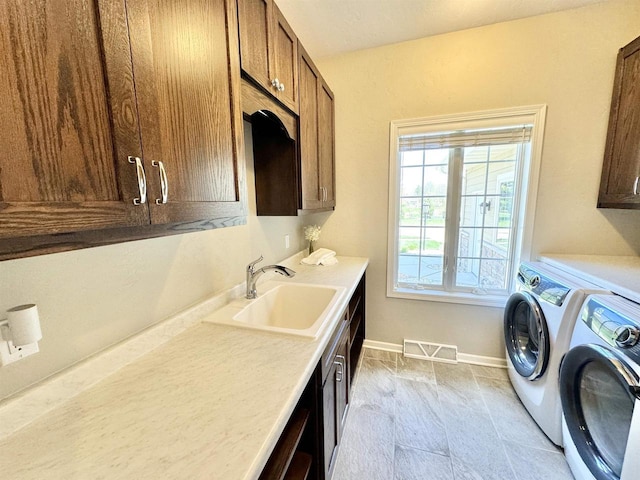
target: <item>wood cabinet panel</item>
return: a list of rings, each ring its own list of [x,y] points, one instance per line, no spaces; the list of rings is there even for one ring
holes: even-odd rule
[[[319,80],[319,74],[305,51],[300,57],[299,85],[300,95],[300,143],[299,147],[301,168],[301,208],[309,210],[323,208],[320,194],[320,181],[318,167],[318,130],[317,126],[318,108],[317,84]]]
[[[334,119],[334,101],[333,94],[322,78],[319,72],[303,47],[299,46],[300,139],[301,187],[301,209],[306,210],[328,210],[335,207]]]
[[[276,5],[274,3],[274,53],[273,57],[274,67],[274,71],[273,75],[278,78],[281,86],[276,94],[277,98],[294,112],[298,112],[298,44],[297,37]]]
[[[145,164],[151,193],[150,204],[152,223],[172,223],[203,218],[215,218],[225,202],[229,202],[229,208],[240,207],[240,198],[237,160],[241,137],[239,94],[239,71],[228,73],[232,54],[230,28],[235,25],[229,0],[191,0],[187,2],[175,0],[137,0],[128,2],[132,51]],[[154,201],[161,198],[159,170],[152,167],[151,161],[162,161],[169,181],[169,203],[159,205]]]
[[[271,86],[269,59],[273,54],[270,53],[271,45],[270,41],[272,24],[271,20],[272,16],[273,2],[268,0],[238,0],[238,19],[240,30],[240,45],[241,65],[242,69],[259,83],[267,88]]]
[[[113,49],[128,49],[127,37],[118,34],[123,11],[108,6],[98,11],[98,3],[79,0],[22,1],[11,0],[0,3],[0,57],[3,67],[0,71],[0,90],[4,93],[0,106],[0,148],[4,153],[0,158],[0,239],[99,228],[148,224],[147,207],[133,205],[132,199],[137,195],[135,167],[127,163],[127,155],[140,155],[135,122],[123,121],[122,116],[130,113],[131,75],[111,62],[111,51],[102,51],[100,33],[114,33]],[[111,85],[108,81],[109,67],[123,76],[119,84]],[[104,13],[102,25],[98,17]]]
[[[598,205],[600,207],[625,208],[640,208],[640,136],[640,37],[622,48],[618,55],[605,153]]]
[[[241,64],[242,70],[260,86],[284,104],[294,113],[298,113],[298,88],[297,84],[298,66],[298,42],[295,34],[273,0],[238,0],[238,12]]]
[[[323,201],[323,207],[334,207],[336,203],[335,192],[335,145],[334,140],[335,136],[334,115],[334,99],[333,94],[325,82],[321,80],[318,87],[318,149],[319,185],[325,189]]]
[[[107,0],[9,0],[0,4],[0,87],[7,100],[0,103],[0,149],[11,154],[0,156],[0,259],[12,258],[242,223],[246,213],[244,201],[244,170],[237,159],[244,158],[240,101],[240,72],[235,0],[197,0],[181,1],[133,0],[118,2]],[[169,204],[155,205],[161,191],[158,169],[151,165],[154,159],[165,163],[169,181]],[[134,205],[134,199],[140,197],[141,186],[148,186],[148,204]],[[130,157],[140,157],[143,170],[130,163]],[[145,171],[147,183],[140,182]]]
[[[349,394],[349,384],[350,380],[348,359],[349,355],[348,345],[349,337],[349,326],[345,323],[340,330],[338,342],[329,354],[332,363],[322,389],[323,405],[324,472],[326,478],[331,478],[334,467],[346,417]]]

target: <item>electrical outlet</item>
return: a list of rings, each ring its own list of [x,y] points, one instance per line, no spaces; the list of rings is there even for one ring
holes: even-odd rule
[[[0,338],[0,363],[2,367],[22,359],[28,356],[39,352],[38,342],[17,347],[15,346],[12,341],[5,341]]]
[[[289,234],[287,234],[284,236],[285,244],[285,249],[289,249],[290,247],[290,239]]]

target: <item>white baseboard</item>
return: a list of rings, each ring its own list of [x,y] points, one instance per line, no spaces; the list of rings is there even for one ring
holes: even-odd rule
[[[501,368],[507,368],[507,361],[503,358],[483,356],[458,352],[458,361],[462,363]],[[365,339],[362,345],[366,348],[388,351],[398,353],[403,353],[403,346],[400,344],[396,344]]]
[[[398,353],[403,353],[403,347],[402,345],[376,341],[365,339],[363,343],[363,347],[372,349],[388,351]]]
[[[464,363],[485,366],[501,368],[507,368],[506,359],[502,358],[481,356],[477,355],[461,353],[459,351],[458,356],[459,362]]]

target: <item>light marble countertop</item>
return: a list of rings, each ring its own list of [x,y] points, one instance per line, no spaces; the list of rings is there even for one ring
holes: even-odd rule
[[[577,255],[543,254],[539,257],[541,261],[560,269],[631,300],[640,304],[640,257],[634,256]]]
[[[198,322],[141,357],[133,360],[0,441],[0,476],[9,479],[183,479],[254,479],[258,477],[325,348],[331,334],[368,264],[367,258],[339,257],[339,264],[328,267],[301,266],[294,257],[282,263],[298,272],[291,282],[342,286],[346,288],[338,312],[316,340],[202,322]],[[9,405],[14,411],[20,408],[20,398]]]

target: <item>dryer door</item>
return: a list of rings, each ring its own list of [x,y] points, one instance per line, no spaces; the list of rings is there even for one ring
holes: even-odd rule
[[[511,295],[505,307],[504,320],[504,330],[506,350],[511,362],[518,374],[532,381],[536,380],[544,374],[548,364],[550,347],[547,323],[541,308],[535,298],[524,290]]]
[[[610,349],[597,345],[591,344],[577,346],[568,352],[563,361],[560,372],[560,392],[564,416],[571,438],[564,441],[572,441],[583,461],[597,480],[620,480],[634,410],[640,390],[639,377],[623,358]]]

